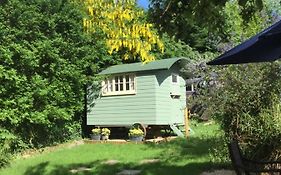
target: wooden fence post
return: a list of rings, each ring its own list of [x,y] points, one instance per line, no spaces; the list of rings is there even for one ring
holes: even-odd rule
[[[185,134],[186,138],[189,137],[189,123],[190,111],[186,108],[185,107],[184,114],[184,118],[185,122],[184,120],[185,124]]]

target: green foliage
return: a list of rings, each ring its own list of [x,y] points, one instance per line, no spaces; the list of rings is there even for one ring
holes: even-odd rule
[[[224,165],[230,164],[229,152],[228,147],[229,140],[223,135],[220,135],[215,141],[221,144],[219,144],[209,150],[211,150],[210,158],[211,156],[211,162],[218,163],[220,163]]]
[[[199,51],[204,52],[208,50],[215,50],[212,42],[208,39],[214,36],[214,33],[209,31],[211,31],[209,26],[201,23],[202,19],[198,20],[193,14],[193,4],[189,1],[175,0],[177,1],[159,0],[151,0],[151,7],[153,7],[149,9],[149,16],[151,21],[153,21],[162,33],[166,33],[170,36],[175,36],[177,40],[179,39]],[[220,20],[217,18],[214,22],[218,22]]]
[[[15,141],[16,137],[10,133],[6,130],[4,129],[0,129],[0,167],[2,167],[6,165],[9,161],[12,155],[11,143],[14,141]]]
[[[281,15],[281,9],[280,5],[281,1],[279,0],[267,0],[264,2],[264,6],[270,14],[271,15],[274,17],[277,17]]]
[[[177,0],[173,1],[165,0],[150,0],[151,2],[153,11],[160,15],[159,17],[164,18],[166,14],[168,17],[168,13],[173,14],[171,18],[171,19],[175,19],[177,18],[179,14],[187,14],[199,21],[212,25],[214,24],[218,24],[219,20],[216,18],[220,17],[220,10],[224,7],[227,2],[232,2],[228,0],[219,0],[221,1],[211,0],[198,1],[192,0],[194,1]],[[262,0],[237,0],[238,4],[241,9],[241,14],[243,15],[243,19],[247,20],[251,18],[251,16],[257,12],[258,11],[262,10],[264,6],[264,1]],[[183,18],[178,18],[181,19]]]
[[[237,1],[233,1],[231,2],[227,2],[222,12],[225,18],[224,31],[226,36],[228,36],[229,40],[237,44],[240,42],[242,37],[241,34],[243,34],[243,20],[241,14],[240,16],[241,11],[241,7],[240,9]]]
[[[226,38],[226,42],[230,42],[234,45],[237,45],[243,41],[261,31],[267,27],[272,24],[272,20],[273,18],[271,14],[274,10],[267,7],[267,6],[261,11],[255,13],[246,21],[244,20],[242,15],[241,14],[242,9],[240,8],[238,0],[234,1],[227,2],[224,8],[221,12],[222,15],[224,19],[223,29],[222,27],[221,31]]]
[[[110,56],[106,56],[107,54],[105,43],[98,39],[103,37],[98,33],[92,35],[84,34],[81,22],[83,15],[79,5],[71,1],[65,0],[51,1],[53,0],[25,0],[21,1],[17,0],[5,1],[0,3],[0,74],[0,92],[1,96],[0,101],[0,124],[1,128],[0,133],[4,130],[18,139],[9,146],[16,150],[27,147],[40,147],[45,145],[63,141],[70,138],[77,137],[81,132],[81,119],[84,103],[84,86],[100,68],[113,63]]]
[[[281,158],[281,149],[280,144],[281,130],[280,123],[281,125],[280,105],[279,103],[269,109],[265,109],[260,112],[258,116],[252,116],[248,114],[243,114],[239,119],[240,126],[239,131],[243,137],[243,142],[248,144],[245,147],[245,152],[249,154],[249,156],[259,159],[270,159],[275,160]],[[248,133],[246,134],[243,133]]]
[[[237,138],[240,142],[245,144],[245,150],[249,156],[260,159],[276,158],[280,158],[280,141],[281,131],[279,126],[280,122],[280,109],[281,77],[280,62],[268,64],[255,64],[230,66],[221,70],[220,77],[221,86],[218,87],[214,93],[215,94],[210,100],[210,104],[217,118],[221,123],[224,130],[228,138]]]
[[[197,60],[200,56],[200,54],[196,51],[193,50],[190,46],[179,40],[177,40],[173,37],[169,37],[168,34],[164,33],[162,36],[161,40],[162,40],[165,46],[165,48],[164,53],[159,53],[161,52],[155,53],[155,54],[157,58],[162,59],[176,57],[185,57],[190,59],[191,60]]]
[[[273,14],[278,14],[278,7],[274,7],[270,4],[270,0],[231,0],[216,1],[212,0],[198,1],[191,1],[177,0],[173,1],[167,0],[151,0],[152,5],[149,11],[149,17],[157,26],[162,33],[168,33],[169,36],[174,36],[186,43],[194,49],[202,53],[207,51],[216,52],[217,50],[221,51],[225,51],[259,31],[272,23]],[[226,44],[228,47],[224,48]]]

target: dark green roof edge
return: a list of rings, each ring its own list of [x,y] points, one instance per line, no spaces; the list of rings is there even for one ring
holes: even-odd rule
[[[157,60],[145,64],[141,63],[137,63],[125,64],[111,66],[99,73],[101,75],[105,75],[122,73],[126,73],[135,72],[152,70],[169,69],[177,62],[180,60],[186,61],[186,62],[188,61],[187,58],[181,57],[177,57],[179,58],[173,58]]]

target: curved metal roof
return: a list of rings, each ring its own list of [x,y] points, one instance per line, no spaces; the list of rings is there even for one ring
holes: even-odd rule
[[[170,69],[177,61],[182,62],[182,61],[186,62],[188,61],[187,59],[183,57],[178,57],[180,58],[174,58],[158,60],[153,61],[145,64],[141,63],[124,64],[111,66],[99,73],[101,75],[115,74],[122,73],[137,72],[142,71],[155,70],[166,69]]]

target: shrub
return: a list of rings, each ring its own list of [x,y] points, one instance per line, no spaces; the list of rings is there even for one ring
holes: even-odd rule
[[[0,129],[0,168],[8,164],[10,159],[12,155],[12,151],[11,146],[12,148],[13,143],[16,138],[13,134],[9,133],[8,131],[4,129]]]
[[[244,114],[240,119],[240,128],[239,133],[242,137],[243,142],[245,143],[244,147],[247,154],[258,159],[281,159],[281,139],[280,141],[281,135],[281,111],[278,104],[269,109],[265,109],[260,112],[259,115],[255,116],[254,117],[248,114]]]
[[[271,64],[240,65],[229,66],[220,70],[220,80],[221,85],[217,88],[211,97],[209,104],[212,107],[213,115],[221,124],[228,139],[237,138],[242,145],[243,150],[249,157],[259,159],[277,159],[281,158],[280,150],[281,140],[280,142],[281,134],[280,104],[281,84],[281,68],[280,63],[276,62]]]
[[[0,70],[0,82],[5,82],[0,84],[1,97],[0,100],[0,129],[5,129],[17,137],[12,146],[11,150],[16,151],[26,148],[38,148],[63,142],[70,139],[81,137],[81,120],[85,121],[83,112],[85,101],[85,85],[93,81],[94,75],[101,70],[101,68],[118,62],[109,56],[101,33],[97,31],[95,34],[88,35],[83,29],[81,22],[85,16],[84,12],[81,11],[81,7],[78,2],[60,0],[56,1],[48,0],[38,0],[32,1],[24,0],[0,1],[0,19],[7,19],[5,20],[0,20],[1,31],[0,39],[1,41],[0,52],[1,57]],[[22,17],[17,14],[24,14]],[[11,19],[14,23],[10,23]]]

